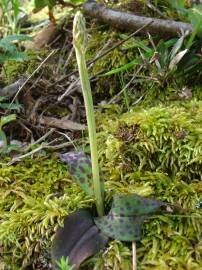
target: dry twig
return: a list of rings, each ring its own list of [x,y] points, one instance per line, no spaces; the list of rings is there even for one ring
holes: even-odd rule
[[[6,164],[8,166],[9,166],[15,163],[20,161],[25,158],[31,156],[44,149],[55,150],[61,149],[72,145],[72,143],[71,142],[67,142],[57,145],[50,145],[52,142],[48,143],[43,143],[37,148],[25,154],[13,157],[11,161]]]
[[[129,13],[123,12],[116,10],[110,9],[103,5],[98,4],[95,2],[86,2],[83,6],[84,10],[86,14],[99,20],[109,24],[117,28],[128,30],[132,30],[133,31],[139,28],[148,23],[152,23],[147,26],[146,30],[152,33],[157,33],[158,35],[175,36],[182,31],[191,33],[193,30],[191,24],[187,23],[170,20],[158,19],[149,17],[137,16]]]

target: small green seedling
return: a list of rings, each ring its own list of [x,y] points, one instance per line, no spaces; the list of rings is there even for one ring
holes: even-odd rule
[[[69,265],[69,261],[68,257],[64,258],[66,257],[61,257],[60,261],[57,262],[58,270],[73,270],[74,268],[74,266]]]

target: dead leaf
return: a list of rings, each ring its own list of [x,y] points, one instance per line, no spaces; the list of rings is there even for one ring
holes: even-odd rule
[[[51,23],[46,27],[44,28],[39,32],[37,34],[32,41],[25,42],[24,46],[25,46],[26,49],[35,49],[37,50],[42,48],[51,42],[54,38],[57,32],[57,28],[55,24]]]
[[[67,119],[66,117],[60,119],[52,117],[51,117],[44,116],[40,118],[39,121],[40,124],[43,125],[51,127],[58,128],[66,130],[83,130],[87,127],[86,126],[79,123],[77,123]]]

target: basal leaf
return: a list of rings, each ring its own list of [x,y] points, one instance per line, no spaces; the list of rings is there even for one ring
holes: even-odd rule
[[[114,213],[110,211],[110,212],[107,216],[100,218],[96,218],[95,221],[96,224],[101,231],[109,237],[115,239],[122,241],[139,241],[141,238],[141,230],[145,217],[122,217],[118,215],[114,215]]]
[[[92,196],[94,195],[93,186],[92,169],[91,160],[89,156],[82,152],[69,152],[60,155],[61,160],[68,164],[68,166],[69,172],[74,179],[88,195]],[[104,183],[102,179],[100,180],[102,181],[101,185],[103,196],[104,194]]]
[[[100,218],[95,218],[95,222],[99,229],[108,236],[115,239],[122,241],[137,241],[141,239],[141,231],[143,223],[147,216],[152,214],[156,212],[162,206],[166,205],[165,203],[157,201],[150,199],[144,198],[136,194],[129,194],[125,195],[115,195],[113,202],[112,207],[108,215]]]
[[[161,206],[165,205],[165,203],[161,202],[155,200],[142,197],[136,194],[125,194],[121,195],[115,195],[113,201],[112,209],[111,210],[117,215],[138,216],[151,214],[157,211]]]
[[[106,245],[108,241],[108,237],[101,232],[94,223],[93,218],[91,214],[87,209],[81,209],[67,216],[64,221],[64,227],[59,229],[56,233],[52,245],[51,253],[52,261],[54,265],[63,257],[65,258],[69,257],[69,262],[71,265],[75,265],[74,270],[79,269],[80,264],[87,258],[95,254],[102,248]]]

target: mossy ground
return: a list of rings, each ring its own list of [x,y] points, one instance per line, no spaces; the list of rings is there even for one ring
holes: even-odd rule
[[[23,266],[34,264],[38,265],[38,269],[46,269],[49,263],[50,255],[42,256],[49,253],[50,243],[52,235],[62,221],[64,216],[80,207],[90,206],[92,203],[90,198],[87,198],[77,185],[72,182],[64,165],[59,162],[57,158],[51,157],[46,156],[32,160],[28,159],[22,164],[8,167],[1,164],[0,174],[1,198],[0,221],[1,219],[0,234],[0,240],[3,250],[3,255],[2,259],[7,269],[19,269]]]
[[[201,155],[202,151],[201,130],[202,117],[201,102],[192,100],[183,104],[173,104],[169,106],[158,106],[147,109],[140,107],[123,114],[112,113],[112,108],[109,115],[108,111],[97,114],[99,146],[100,157],[106,183],[107,201],[109,201],[114,193],[124,193],[135,192],[145,196],[153,197],[182,207],[186,211],[177,215],[158,216],[149,220],[144,226],[143,239],[137,245],[137,252],[139,269],[201,269],[201,237],[202,219],[201,210],[196,209],[202,195],[201,174]],[[78,208],[92,205],[92,200],[85,195],[76,184],[71,181],[66,168],[56,157],[46,155],[39,158],[26,160],[16,165],[8,167],[1,164],[0,173],[0,203],[1,207],[0,212],[0,240],[3,250],[3,255],[2,259],[7,268],[13,270],[30,264],[35,265],[36,269],[48,269],[50,243],[54,232],[65,216]],[[106,250],[93,258],[82,269],[130,269],[131,265],[130,245],[113,240]]]
[[[9,84],[24,76],[25,77],[32,74],[48,54],[48,50],[44,49],[45,50],[38,51],[30,50],[26,52],[26,59],[22,61],[18,62],[13,60],[6,61],[4,64],[3,75],[2,73],[3,80],[5,84]],[[44,73],[45,71],[44,76],[50,77],[50,73],[52,72],[53,66],[52,67],[50,63],[49,64],[45,64]]]
[[[106,204],[110,203],[113,193],[129,193],[134,192],[144,196],[152,197],[178,206],[184,209],[184,213],[157,216],[148,220],[144,225],[143,238],[137,245],[138,270],[202,270],[202,211],[196,207],[202,198],[202,128],[202,117],[201,86],[199,80],[192,86],[192,79],[182,78],[176,82],[174,75],[163,86],[151,81],[143,81],[129,88],[119,101],[119,105],[103,105],[98,108],[96,117],[98,134],[99,155],[106,186]],[[62,225],[64,217],[75,210],[82,207],[91,207],[93,203],[71,179],[65,165],[60,162],[57,156],[44,153],[41,157],[27,159],[9,167],[5,165],[7,161],[1,161],[0,168],[0,270],[39,269],[50,269],[50,248],[52,238],[59,225]],[[111,241],[105,250],[90,259],[83,265],[82,269],[107,270],[131,270],[131,244]],[[144,38],[134,38],[105,57],[100,59],[92,68],[91,74],[95,74],[103,70],[107,71],[125,64],[134,59],[138,53],[138,41],[148,45],[148,39]],[[93,85],[93,92],[95,102],[109,99],[119,92],[128,81],[134,71],[108,77],[99,77]],[[87,58],[92,60],[100,49],[110,40],[112,44],[121,39],[123,34],[110,29],[105,26],[95,33],[94,24],[90,33],[90,44]],[[21,63],[17,66],[7,65],[7,83],[12,81],[30,67],[30,74],[36,67],[35,57],[31,57],[31,62]],[[188,100],[179,98],[182,88],[187,85],[192,91],[192,97]],[[143,95],[142,101],[136,105],[136,101]],[[151,68],[149,72],[155,76],[155,70]],[[140,74],[147,76],[148,70]],[[75,64],[74,58],[71,65]]]

